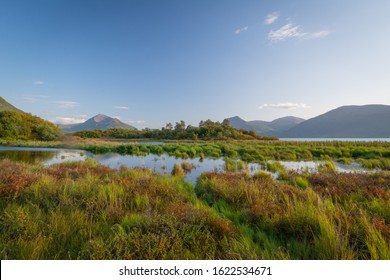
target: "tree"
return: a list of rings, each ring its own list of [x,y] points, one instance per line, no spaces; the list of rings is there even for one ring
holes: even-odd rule
[[[184,121],[182,119],[180,122],[176,122],[175,129],[177,131],[184,131],[186,127],[186,125]]]
[[[222,126],[225,128],[230,128],[231,126],[229,119],[224,119],[222,123]]]
[[[165,127],[166,130],[173,130],[173,125],[171,123],[167,123]]]

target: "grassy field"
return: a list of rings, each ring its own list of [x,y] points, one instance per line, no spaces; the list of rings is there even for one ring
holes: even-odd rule
[[[144,169],[111,169],[92,161],[67,163],[45,167],[38,165],[27,165],[3,159],[0,164],[0,259],[390,259],[390,177],[389,173],[357,174],[340,174],[327,167],[316,174],[284,172],[280,180],[275,180],[263,171],[251,176],[244,172],[205,173],[198,180],[196,187],[184,181],[180,171],[175,176],[160,175]]]
[[[115,153],[131,155],[142,155],[153,154],[157,155],[166,154],[184,159],[197,157],[202,158],[206,157],[215,158],[221,157],[242,160],[246,162],[251,162],[264,163],[269,160],[305,161],[312,160],[334,160],[343,163],[349,163],[356,161],[366,168],[373,169],[390,170],[390,142],[356,142],[332,141],[314,142],[280,141],[239,141],[233,140],[225,141],[205,142],[203,141],[191,142],[182,141],[178,142],[169,142],[162,144],[150,144],[124,143],[118,140],[108,139],[104,140],[100,139],[85,139],[70,137],[64,141],[56,142],[22,141],[12,141],[0,140],[0,145],[15,146],[42,147],[69,148],[74,148],[86,150],[95,153]]]

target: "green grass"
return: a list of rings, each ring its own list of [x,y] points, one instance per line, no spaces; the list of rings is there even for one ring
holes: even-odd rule
[[[183,179],[183,173],[191,167],[185,163],[178,165],[172,175],[160,175],[147,169],[122,167],[118,169],[111,169],[91,160],[59,164],[48,167],[18,163],[7,160],[0,160],[0,259],[386,259],[390,259],[390,176],[387,171],[370,174],[338,173],[327,167],[316,174],[285,172],[283,180],[275,180],[263,170],[251,176],[246,172],[240,172],[239,161],[234,160],[234,172],[206,172],[199,178],[195,188]],[[279,169],[278,163],[268,168]]]
[[[146,144],[125,144],[119,141],[105,141],[100,140],[96,143],[91,141],[81,142],[76,139],[71,138],[62,142],[12,141],[0,140],[0,145],[17,146],[52,147],[62,147],[83,149],[95,153],[106,153],[113,152],[121,154],[138,155],[154,154],[158,155],[165,154],[179,158],[193,158],[198,157],[203,158],[207,157],[212,158],[224,157],[247,162],[255,162],[262,163],[269,160],[305,161],[306,160],[335,160],[349,165],[355,159],[368,168],[375,168],[390,169],[390,142],[340,142],[336,141],[314,142],[272,141],[234,141],[236,140],[208,142],[204,141],[167,143],[158,145]]]
[[[325,170],[320,173],[310,175],[307,179],[303,177],[290,178],[286,181],[274,181],[264,173],[253,177],[249,177],[243,174],[217,173],[204,174],[198,182],[196,189],[199,198],[205,200],[207,204],[236,225],[248,246],[252,247],[256,252],[257,256],[267,256],[271,258],[285,259],[390,259],[390,222],[389,218],[390,210],[390,177],[387,173],[373,175],[355,174],[338,174],[331,170]],[[295,186],[286,182],[295,181]]]
[[[232,249],[239,238],[237,231],[230,221],[222,218],[212,209],[203,205],[196,197],[191,186],[178,177],[171,178],[159,175],[145,169],[128,169],[123,167],[119,170],[111,170],[92,161],[61,164],[46,168],[39,166],[30,167],[5,160],[0,162],[0,183],[1,197],[0,220],[0,250],[2,259],[222,259],[251,258],[250,254],[243,248]],[[16,171],[10,175],[2,171],[7,169]]]

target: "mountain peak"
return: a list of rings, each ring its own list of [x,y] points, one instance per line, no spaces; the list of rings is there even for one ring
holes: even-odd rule
[[[112,119],[112,118],[107,116],[103,114],[99,114],[95,116],[92,118],[95,122],[101,122],[108,119]]]
[[[136,128],[130,125],[126,124],[122,122],[118,119],[116,118],[112,118],[103,114],[99,114],[89,119],[83,123],[72,125],[64,128],[62,129],[68,132],[75,132],[83,130],[91,130],[100,129],[105,130],[113,128],[119,128],[135,130]]]

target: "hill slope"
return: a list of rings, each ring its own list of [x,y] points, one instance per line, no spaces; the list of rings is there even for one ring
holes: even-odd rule
[[[9,103],[3,98],[0,95],[0,112],[5,111],[19,112],[23,112],[23,111],[15,107]]]
[[[92,130],[99,129],[106,130],[112,128],[134,129],[136,129],[136,128],[130,125],[126,124],[122,122],[118,119],[116,118],[112,118],[105,115],[99,114],[89,119],[83,123],[71,125],[63,126],[61,127],[64,131],[69,132],[76,132],[84,130]]]
[[[237,129],[254,130],[258,135],[275,136],[279,137],[283,133],[288,130],[300,123],[304,121],[304,119],[299,118],[291,116],[276,119],[272,121],[264,121],[258,120],[250,121],[246,121],[237,116],[235,117],[229,118],[230,124]]]
[[[311,119],[297,125],[281,135],[281,137],[290,138],[385,138],[390,137],[390,106],[384,105],[365,105],[363,106],[343,106]]]
[[[0,138],[10,140],[38,140],[47,141],[58,140],[62,136],[62,132],[57,126],[52,123],[33,115],[26,113],[15,107],[9,103],[4,99],[0,96]]]

